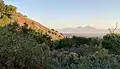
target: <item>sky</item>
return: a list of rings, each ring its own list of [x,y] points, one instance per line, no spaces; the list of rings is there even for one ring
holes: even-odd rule
[[[106,28],[104,29],[110,28],[114,28],[117,21],[118,23],[118,28],[120,28],[120,0],[4,0],[5,2],[5,3],[14,5],[19,9],[17,10],[32,19],[37,21],[47,27],[57,29],[67,28],[71,27],[86,26],[91,26],[97,28]]]

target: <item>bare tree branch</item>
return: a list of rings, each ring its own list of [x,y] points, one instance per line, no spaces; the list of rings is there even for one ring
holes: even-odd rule
[[[116,22],[116,25],[114,29],[113,30],[113,34],[114,32],[117,28],[118,22]]]
[[[117,28],[118,24],[118,22],[116,22],[116,25],[114,29],[109,29],[111,28],[108,29],[110,33],[114,33]]]

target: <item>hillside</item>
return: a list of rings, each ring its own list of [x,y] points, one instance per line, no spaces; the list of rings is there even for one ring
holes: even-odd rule
[[[24,25],[24,23],[28,24],[28,28],[29,27],[33,29],[38,30],[42,32],[46,33],[50,36],[51,36],[53,40],[60,39],[64,38],[64,35],[62,33],[58,33],[58,31],[53,30],[55,29],[50,29],[46,27],[35,21],[26,17],[19,13],[15,13],[17,14],[17,22],[18,22],[20,26]]]
[[[13,22],[17,22],[20,26],[24,25],[24,23],[28,24],[28,27],[33,29],[37,31],[39,31],[43,33],[47,33],[50,37],[51,36],[52,39],[55,40],[64,38],[64,35],[62,33],[58,33],[58,31],[53,30],[55,29],[50,29],[33,20],[31,19],[30,19],[19,12],[17,12],[17,8],[16,7],[12,5],[8,5],[3,2],[5,1],[0,0],[0,13],[1,11],[0,16],[0,26],[4,26],[8,24]]]

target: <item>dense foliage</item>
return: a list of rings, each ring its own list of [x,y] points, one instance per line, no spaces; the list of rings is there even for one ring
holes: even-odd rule
[[[102,38],[92,37],[88,38],[82,37],[78,37],[74,36],[71,38],[67,38],[55,41],[52,41],[50,37],[45,33],[40,32],[43,30],[36,31],[30,28],[28,28],[28,26],[25,22],[24,26],[20,26],[16,23],[18,22],[14,22],[10,19],[17,18],[13,15],[16,11],[16,7],[15,7],[11,5],[5,5],[3,1],[1,0],[0,1],[0,69],[120,69],[120,50],[119,52],[120,46],[120,34],[112,33],[106,35]]]
[[[24,68],[26,69],[31,68],[33,69],[37,66],[35,65],[35,66],[32,64],[37,64],[39,62],[35,62],[38,61],[40,62],[44,59],[40,58],[38,58],[42,60],[38,60],[37,58],[43,55],[42,52],[41,47],[46,47],[46,49],[50,49],[45,46],[50,46],[51,42],[52,42],[49,37],[50,36],[44,35],[41,33],[35,32],[35,31],[31,29],[27,29],[27,27],[26,26],[20,27],[19,27],[17,23],[13,23],[11,26],[11,24],[0,28],[0,54],[1,62],[0,60],[1,64],[0,62],[1,67],[9,68],[7,67],[9,67],[13,69],[15,68],[24,69]],[[20,30],[21,28],[21,31],[18,31],[18,29]],[[37,67],[39,66],[40,68],[40,63]],[[50,53],[45,53],[48,54]],[[45,55],[48,56],[50,55]],[[41,65],[43,65],[42,63]],[[32,68],[31,66],[32,65]]]
[[[23,24],[25,25],[21,27],[15,22],[2,27],[0,27],[0,69],[119,69],[120,67],[120,58],[119,53],[120,55],[118,48],[119,50],[119,46],[120,45],[116,45],[117,42],[119,44],[119,34],[113,34],[113,33],[105,35],[103,38],[103,39],[93,37],[89,38],[81,37],[76,37],[63,39],[56,41],[52,41],[50,37],[46,34],[45,33],[37,32],[27,27],[27,24]],[[110,35],[109,37],[108,39],[108,35]],[[111,37],[115,36],[114,37],[114,38]],[[111,41],[113,42],[108,42]],[[109,45],[109,49],[108,47]]]
[[[102,43],[104,48],[108,49],[110,53],[119,54],[120,54],[120,49],[119,51],[120,47],[120,34],[118,33],[110,33],[112,34],[108,34],[103,37],[103,42]]]

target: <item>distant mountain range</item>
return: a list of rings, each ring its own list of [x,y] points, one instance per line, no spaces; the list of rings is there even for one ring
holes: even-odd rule
[[[65,34],[67,36],[74,36],[72,35],[79,36],[92,37],[101,37],[106,34],[110,32],[108,29],[100,29],[89,26],[83,27],[79,26],[81,27],[72,28],[68,28],[60,29],[58,31]],[[120,29],[116,29],[115,32],[120,32]]]

